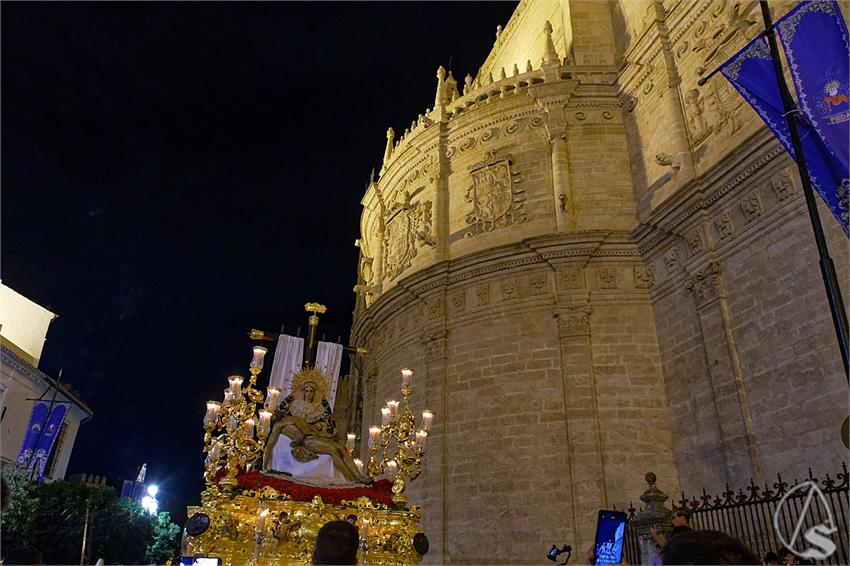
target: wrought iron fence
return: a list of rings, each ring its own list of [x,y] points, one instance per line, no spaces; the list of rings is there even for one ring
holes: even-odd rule
[[[683,494],[673,509],[685,509],[690,511],[692,528],[722,531],[740,540],[761,558],[769,551],[777,552],[783,546],[774,528],[774,516],[786,541],[797,531],[798,537],[812,527],[821,524],[829,526],[829,518],[837,531],[829,538],[836,546],[835,552],[818,564],[850,564],[848,552],[848,516],[850,481],[846,464],[842,464],[842,470],[834,478],[827,474],[821,481],[809,468],[807,477],[801,482],[795,478],[789,485],[778,473],[776,481],[761,488],[752,479],[748,486],[735,492],[727,485],[725,491],[718,495],[709,495],[704,488],[702,495],[689,499]],[[640,542],[632,521],[640,516],[640,512],[631,506],[628,511],[629,523],[625,543],[625,556],[629,564],[641,563]],[[824,496],[813,502],[812,489],[795,489],[803,482],[813,482]],[[786,502],[779,506],[784,497]],[[803,548],[802,543],[795,548]]]

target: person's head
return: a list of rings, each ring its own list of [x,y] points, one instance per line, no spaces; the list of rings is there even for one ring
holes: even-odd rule
[[[735,564],[756,565],[761,563],[757,556],[738,540],[720,531],[706,530],[684,532],[670,539],[663,551],[663,564],[689,565],[698,564],[713,564],[720,565]]]
[[[3,557],[3,565],[39,565],[44,563],[42,553],[32,546],[20,546],[11,550]]]
[[[764,560],[765,564],[772,565],[776,565],[780,564],[778,555],[772,551],[770,551],[765,554]]]
[[[309,403],[315,402],[314,401],[316,390],[316,386],[311,382],[307,382],[302,389],[303,393],[303,400]]]
[[[796,555],[787,548],[783,548],[779,554],[780,562],[781,564],[792,565],[796,563],[797,561]]]
[[[682,509],[674,512],[671,522],[672,522],[673,527],[689,526],[690,514],[687,510]]]
[[[357,527],[347,521],[339,520],[330,522],[322,526],[317,535],[313,561],[313,565],[357,565],[357,552],[359,544],[359,535]]]

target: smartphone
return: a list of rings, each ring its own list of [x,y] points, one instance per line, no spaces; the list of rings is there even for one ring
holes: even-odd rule
[[[594,548],[595,552],[595,565],[600,566],[605,566],[622,563],[625,532],[627,517],[624,512],[616,511],[600,510],[598,514],[597,525]]]

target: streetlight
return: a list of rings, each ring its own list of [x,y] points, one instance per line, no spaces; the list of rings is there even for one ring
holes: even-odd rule
[[[158,503],[156,496],[159,490],[157,485],[152,485],[147,487],[147,494],[142,498],[141,503],[142,507],[151,515],[156,515],[158,508]]]

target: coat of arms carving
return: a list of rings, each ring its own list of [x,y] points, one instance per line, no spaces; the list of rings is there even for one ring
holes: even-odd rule
[[[400,200],[392,206],[385,220],[384,251],[385,249],[384,272],[390,279],[399,275],[410,266],[417,253],[418,247],[425,245],[433,247],[436,243],[431,232],[432,216],[432,201],[424,201],[411,202],[412,195],[406,191]]]
[[[514,185],[520,182],[518,173],[512,171],[512,155],[499,156],[492,150],[485,153],[485,158],[469,167],[472,180],[472,185],[467,192],[466,199],[472,206],[472,211],[467,214],[466,221],[471,226],[465,236],[470,237],[514,224],[527,221],[525,210],[525,200],[524,191],[515,188]]]

